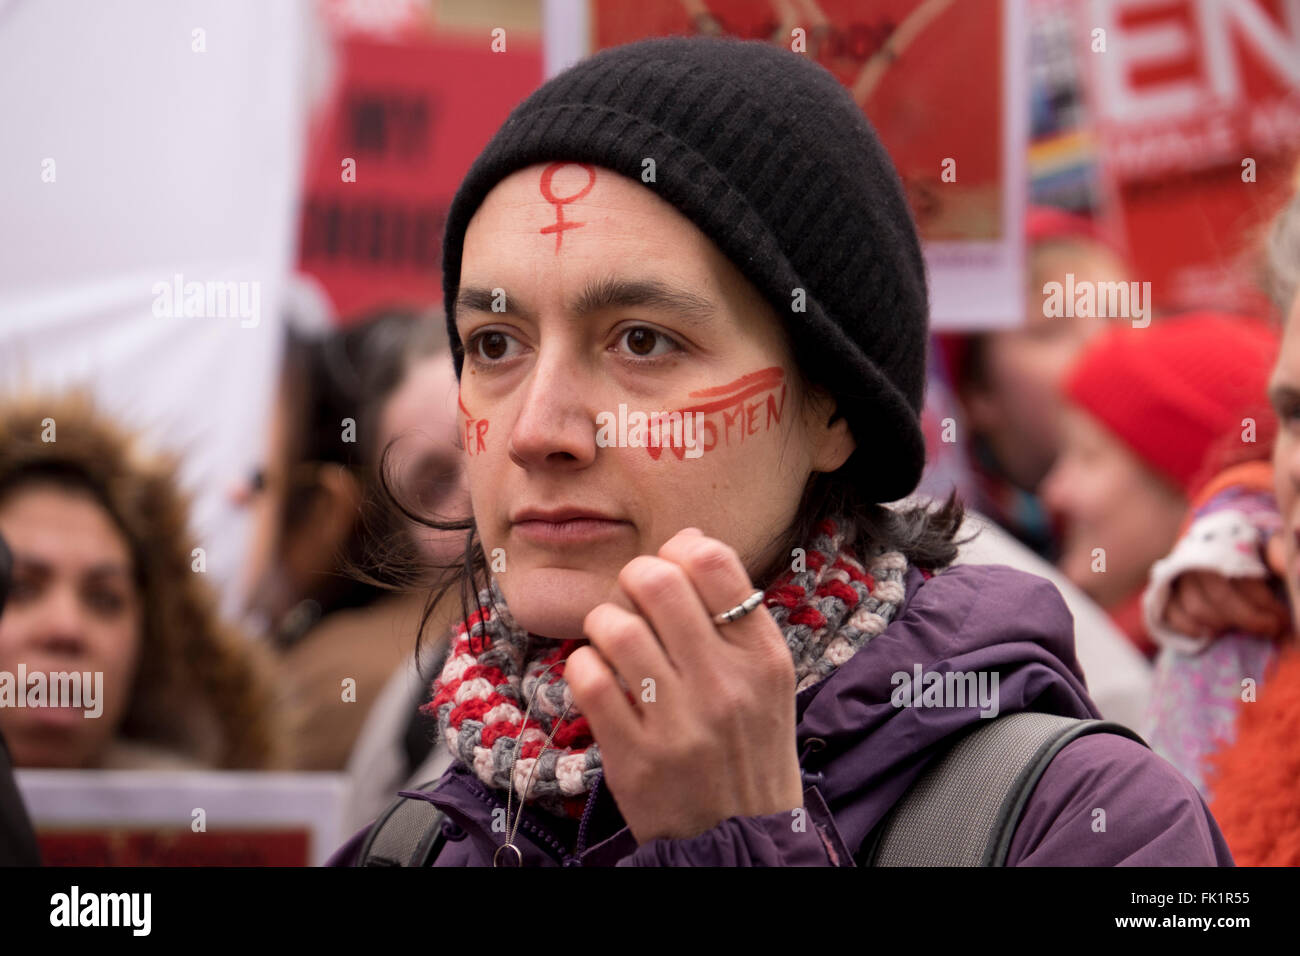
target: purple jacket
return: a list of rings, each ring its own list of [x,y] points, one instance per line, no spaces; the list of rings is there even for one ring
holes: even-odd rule
[[[1029,710],[1083,718],[1099,718],[1075,656],[1072,617],[1055,587],[1045,579],[999,565],[957,565],[926,581],[915,568],[908,571],[905,602],[888,628],[824,680],[796,695],[797,737],[808,826],[794,827],[791,811],[757,817],[733,817],[692,838],[656,840],[637,846],[601,776],[591,791],[575,840],[565,840],[561,822],[530,806],[515,838],[526,866],[643,866],[648,865],[753,866],[854,865],[870,833],[929,763],[946,749],[954,735],[980,718],[978,702],[964,708],[894,706],[895,673],[960,671],[998,673],[999,715]],[[1008,865],[1159,865],[1232,866],[1232,858],[1218,827],[1195,788],[1170,763],[1134,741],[1110,734],[1093,734],[1069,743],[1052,761],[1029,799],[1011,844]],[[447,838],[435,866],[489,865],[505,835],[492,829],[495,808],[505,808],[505,793],[489,789],[457,762],[428,792],[410,793],[444,810]],[[360,831],[335,853],[327,865],[352,865],[367,830]]]

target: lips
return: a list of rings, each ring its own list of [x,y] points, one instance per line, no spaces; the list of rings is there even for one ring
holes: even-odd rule
[[[577,520],[616,521],[621,520],[594,510],[574,507],[565,507],[548,511],[539,509],[525,509],[510,518],[512,524],[535,521],[542,522],[559,523]]]
[[[564,507],[547,511],[536,509],[524,509],[511,518],[513,531],[526,542],[543,547],[555,547],[594,543],[602,539],[621,534],[631,527],[629,522],[614,518],[597,511],[574,507]]]

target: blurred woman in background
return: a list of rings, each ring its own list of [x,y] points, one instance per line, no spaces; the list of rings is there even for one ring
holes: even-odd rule
[[[0,403],[0,531],[14,554],[13,586],[0,625],[0,672],[102,672],[102,714],[93,719],[70,707],[0,707],[0,724],[17,766],[114,769],[263,768],[278,764],[278,739],[265,661],[255,647],[221,623],[203,572],[203,554],[192,546],[187,529],[187,510],[170,460],[145,453],[127,431],[96,412],[85,397],[69,395],[16,398]]]
[[[1036,205],[1026,214],[1027,283],[1025,289],[1025,321],[1020,327],[964,333],[944,333],[937,336],[968,438],[963,466],[970,468],[968,506],[998,523],[1043,558],[1054,562],[1059,555],[1060,535],[1038,495],[1038,487],[1062,450],[1065,403],[1062,387],[1066,373],[1088,342],[1114,320],[1093,315],[1046,315],[1043,288],[1049,282],[1111,282],[1126,281],[1130,270],[1120,255],[1088,219],[1054,208]],[[953,444],[934,443],[930,458],[942,456]]]
[[[468,513],[461,457],[456,450],[455,374],[447,350],[444,317],[391,309],[314,339],[290,334],[267,468],[256,484],[270,500],[268,547],[257,564],[252,603],[278,650],[282,703],[288,715],[292,766],[305,770],[343,770],[370,710],[394,672],[412,660],[416,636],[425,608],[425,595],[396,589],[420,583],[424,568],[447,563],[463,547],[462,536],[425,528],[390,508],[380,492],[382,466],[407,493],[402,503],[412,511],[458,517]],[[432,745],[432,723],[423,721],[412,732],[412,747],[427,749]]]
[[[1191,498],[1200,486],[1207,457],[1217,442],[1243,428],[1242,420],[1258,404],[1277,350],[1277,335],[1260,321],[1210,312],[1163,319],[1144,328],[1113,327],[1089,345],[1066,377],[1065,392],[1068,402],[1062,452],[1040,491],[1048,508],[1064,519],[1065,532],[1059,566],[1068,577],[1106,609],[1138,648],[1151,657],[1156,648],[1142,621],[1141,596],[1153,564],[1171,551]]]

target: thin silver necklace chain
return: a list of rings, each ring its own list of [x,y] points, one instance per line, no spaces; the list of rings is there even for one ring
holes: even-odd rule
[[[556,733],[572,707],[572,700],[563,713],[554,723],[551,731],[534,761],[524,786],[519,810],[512,823],[508,828],[506,841],[494,856],[493,867],[501,865],[498,861],[499,854],[507,847],[514,851],[518,864],[522,864],[522,853],[514,843],[526,804],[526,799],[537,764],[550,745]],[[562,662],[557,661],[546,667],[538,676],[536,684],[525,713],[520,733],[515,739],[516,745],[508,782],[507,822],[510,818],[515,770],[521,748],[520,740],[527,729],[527,723],[538,692],[542,687],[544,677],[553,667]]]

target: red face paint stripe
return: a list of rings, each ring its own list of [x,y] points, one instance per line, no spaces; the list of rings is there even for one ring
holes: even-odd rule
[[[689,392],[689,397],[709,397],[723,395],[746,386],[760,382],[765,382],[767,387],[773,387],[783,380],[784,372],[779,366],[770,368],[747,374],[725,385]]]
[[[698,412],[709,413],[733,407],[754,395],[771,390],[775,386],[765,383],[761,383],[727,398],[708,403],[692,406],[684,407],[679,411],[684,414]]]

